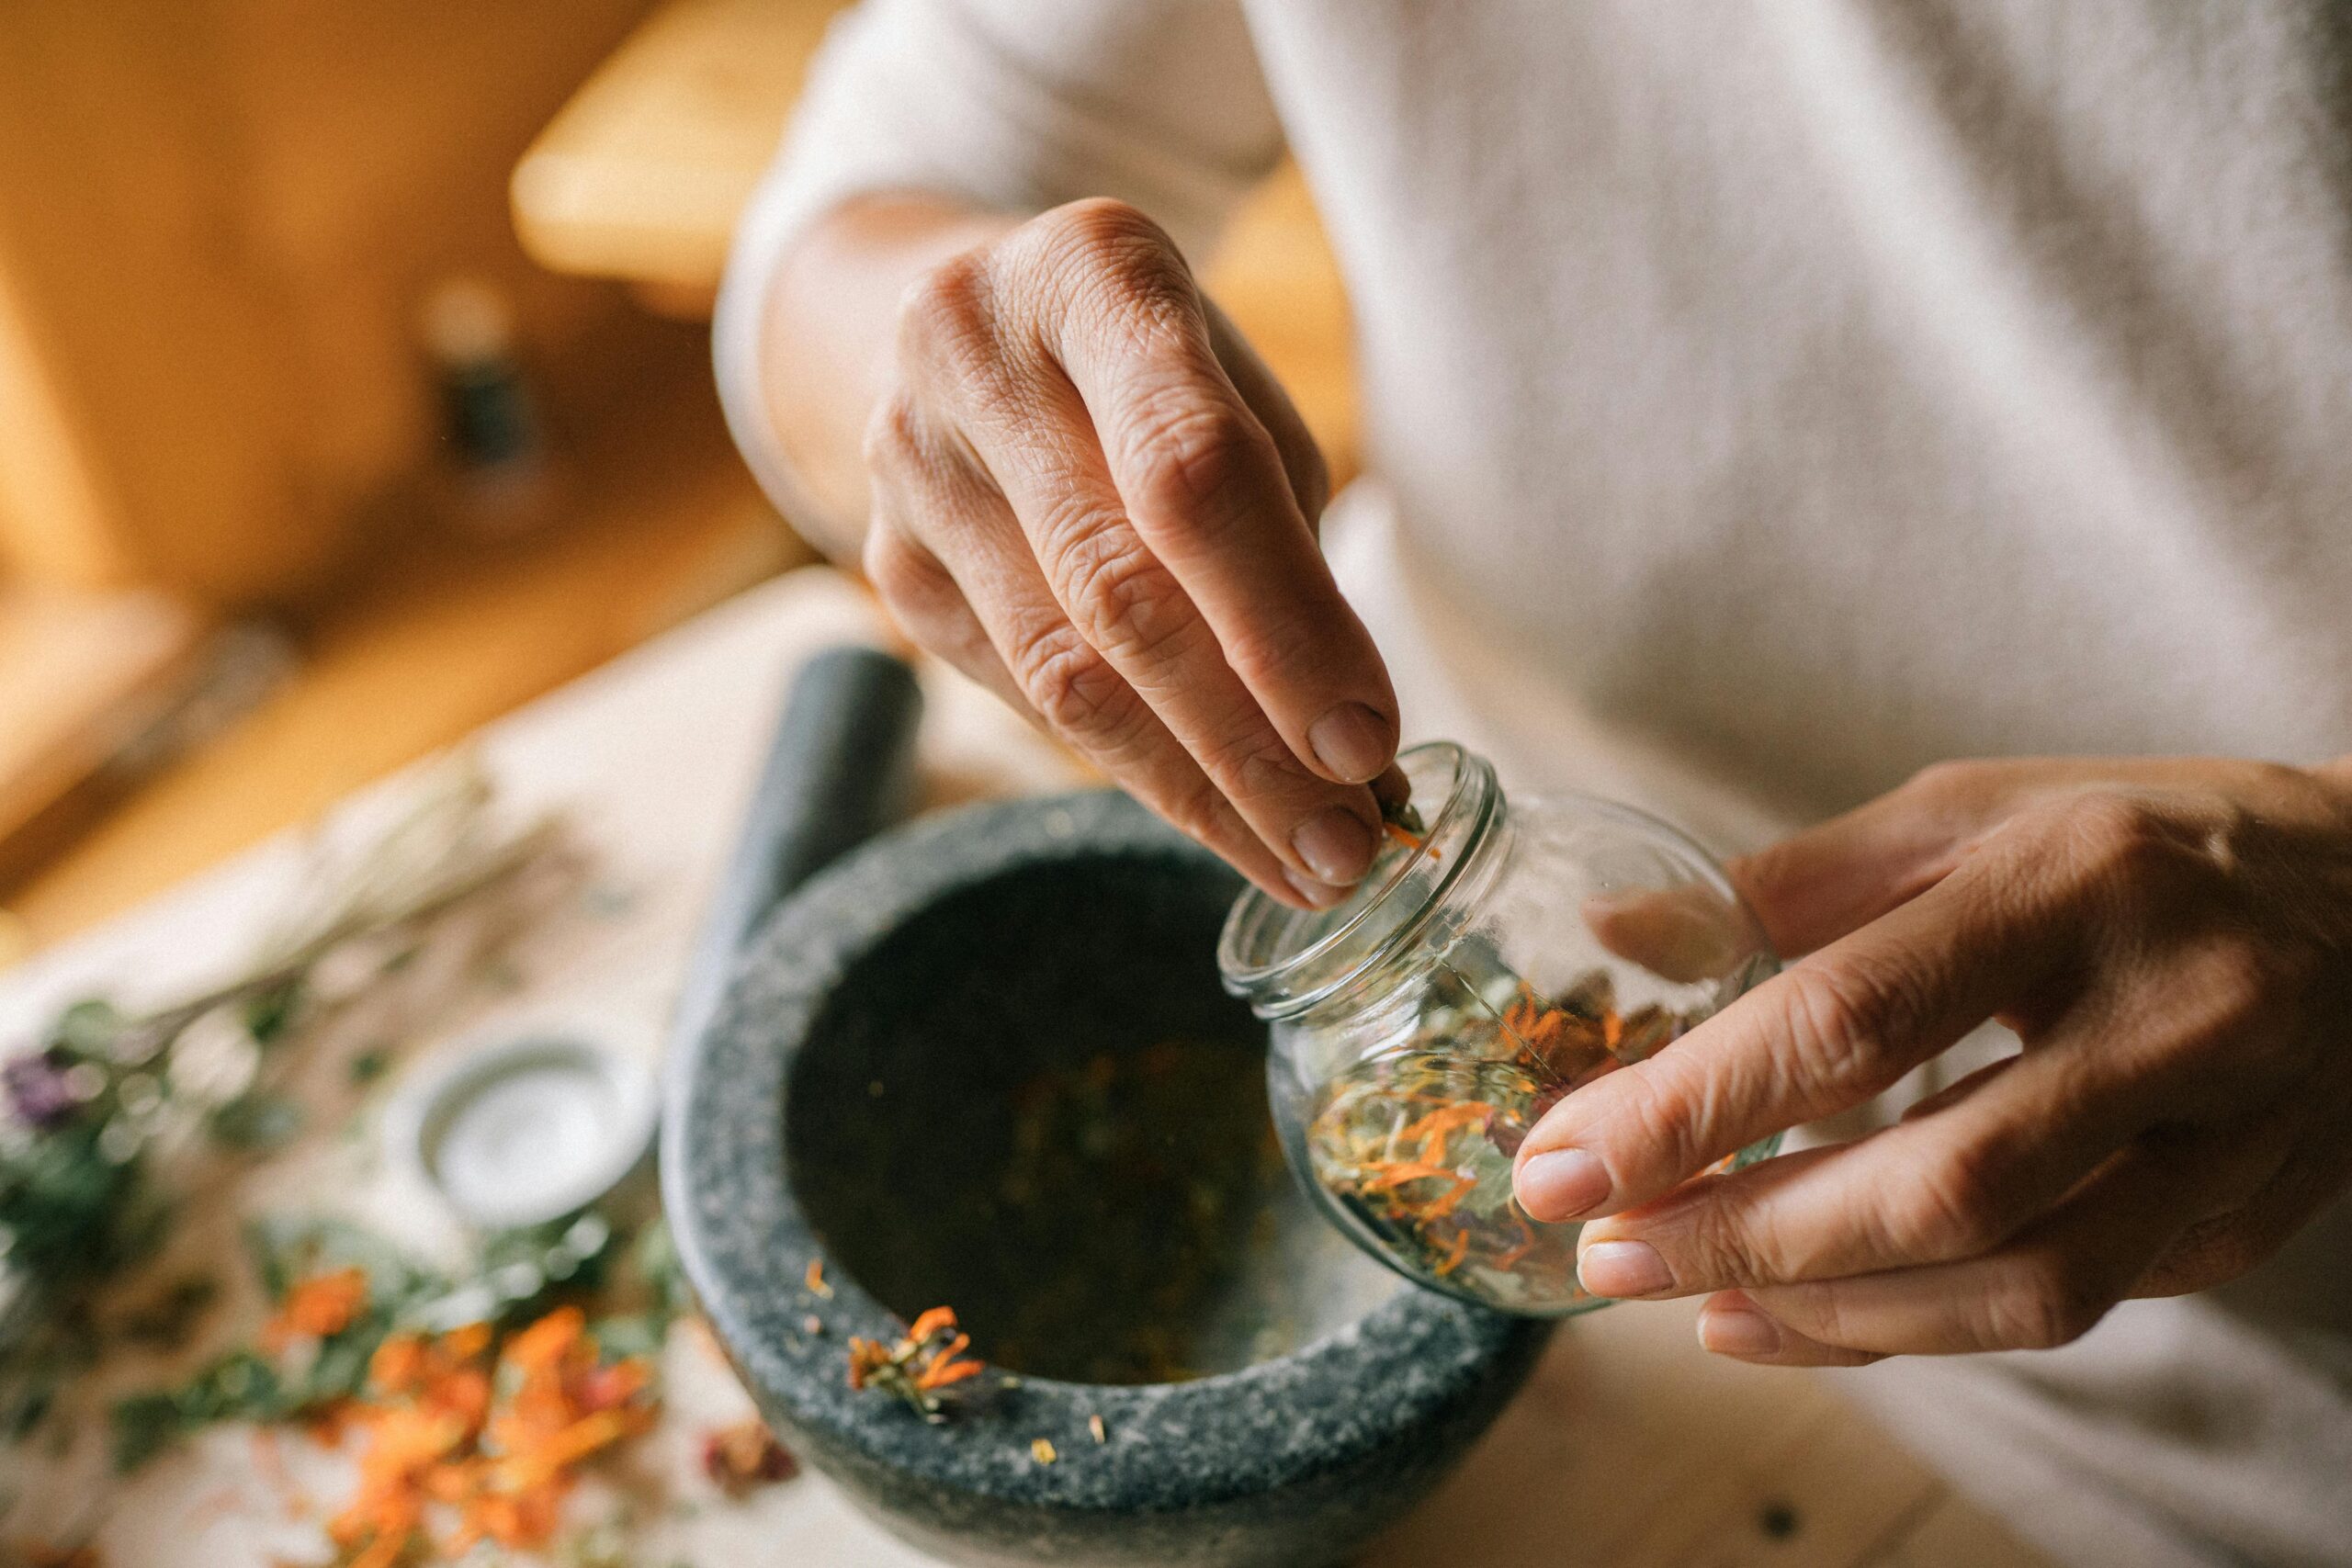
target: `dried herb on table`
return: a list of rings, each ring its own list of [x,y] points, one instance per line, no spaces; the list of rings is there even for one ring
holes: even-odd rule
[[[789,1480],[798,1472],[797,1461],[776,1439],[763,1422],[753,1417],[710,1432],[702,1440],[701,1461],[704,1473],[729,1497],[741,1497],[762,1484]]]
[[[322,862],[244,972],[181,1002],[139,1013],[94,998],[63,1009],[32,1045],[0,1066],[0,1436],[25,1438],[52,1412],[61,1391],[115,1339],[144,1337],[143,1307],[114,1311],[113,1299],[141,1300],[124,1281],[160,1253],[188,1195],[218,1190],[239,1162],[276,1150],[300,1128],[300,1111],[283,1091],[302,1054],[293,1046],[368,989],[351,976],[372,963],[387,975],[441,933],[441,918],[514,895],[517,908],[457,936],[486,960],[518,923],[533,870],[548,866],[568,884],[558,827],[548,821],[513,831],[492,821],[490,786],[480,771],[461,762],[427,777],[404,814],[355,854]]]
[[[898,1397],[930,1423],[944,1422],[955,1389],[985,1371],[980,1361],[961,1356],[971,1341],[959,1328],[954,1310],[941,1305],[921,1314],[903,1336],[888,1345],[855,1336],[848,1340],[847,1381],[852,1390],[874,1391]]]
[[[361,1395],[371,1359],[384,1342],[399,1335],[439,1335],[479,1323],[497,1329],[565,1301],[594,1301],[603,1308],[592,1330],[602,1351],[609,1357],[642,1356],[655,1348],[680,1300],[653,1223],[626,1247],[602,1215],[592,1211],[570,1221],[503,1234],[487,1241],[460,1277],[420,1268],[374,1234],[337,1221],[267,1219],[248,1229],[252,1265],[274,1307],[254,1341],[219,1355],[180,1385],[119,1401],[112,1411],[117,1467],[129,1471],[193,1431],[220,1421],[306,1422],[328,1417]]]
[[[115,1409],[119,1461],[131,1466],[188,1432],[217,1421],[290,1422],[360,1435],[359,1485],[328,1526],[346,1568],[388,1568],[432,1548],[455,1556],[481,1540],[527,1550],[552,1540],[561,1504],[585,1460],[650,1427],[659,1409],[650,1360],[684,1296],[662,1222],[650,1219],[629,1236],[593,1210],[569,1221],[492,1238],[459,1277],[418,1268],[373,1234],[338,1223],[290,1221],[255,1227],[253,1262],[275,1307],[254,1344],[224,1353],[183,1385],[122,1402]]]

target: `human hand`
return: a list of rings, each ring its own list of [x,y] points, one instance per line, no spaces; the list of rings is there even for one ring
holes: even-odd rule
[[[867,577],[911,636],[1055,731],[1148,805],[1285,901],[1327,907],[1364,874],[1379,841],[1379,811],[1368,784],[1390,767],[1398,737],[1395,698],[1377,650],[1329,575],[1315,539],[1328,479],[1312,438],[1270,372],[1201,293],[1166,234],[1130,207],[1097,199],[1058,208],[933,267],[909,290],[900,312],[893,384],[866,434],[872,511],[862,558]]]
[[[1706,1293],[1699,1334],[1710,1350],[1772,1364],[1858,1365],[1889,1355],[2057,1346],[2082,1335],[2121,1298],[2189,1292],[2231,1280],[2261,1261],[2352,1180],[2352,1069],[2345,1007],[2352,996],[2352,772],[2193,759],[1979,762],[1937,766],[1884,797],[1732,868],[1778,947],[1808,955],[1653,1058],[1577,1089],[1532,1128],[1518,1157],[1517,1191],[1537,1219],[1589,1221],[1579,1241],[1581,1279],[1597,1294],[1653,1299]],[[1757,1138],[1861,1103],[1991,1017],[2017,1032],[2025,1051],[1952,1085],[1890,1127],[1849,1145],[1784,1156],[1740,1172],[1690,1178]]]

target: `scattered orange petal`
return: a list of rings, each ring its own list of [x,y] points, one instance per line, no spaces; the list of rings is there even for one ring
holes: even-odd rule
[[[365,1270],[355,1267],[311,1277],[295,1284],[259,1334],[262,1348],[275,1351],[301,1337],[326,1337],[347,1326],[368,1301],[368,1282]]]
[[[762,1421],[752,1418],[707,1434],[702,1444],[702,1466],[706,1475],[729,1496],[741,1496],[760,1484],[788,1480],[797,1473],[797,1465],[790,1452],[779,1444]]]
[[[565,1306],[549,1313],[508,1340],[500,1357],[502,1360],[526,1371],[552,1364],[582,1338],[585,1326],[584,1314],[576,1306]]]

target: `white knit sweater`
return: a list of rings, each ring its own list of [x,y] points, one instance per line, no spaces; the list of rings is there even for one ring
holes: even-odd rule
[[[1331,522],[1333,560],[1392,662],[1409,734],[1452,734],[1498,757],[1509,775],[1566,778],[1645,800],[1727,848],[1871,796],[1937,758],[2002,753],[2202,751],[2312,761],[2352,750],[2352,11],[2324,0],[870,0],[828,43],[783,156],[740,235],[715,339],[723,395],[747,456],[780,493],[790,488],[768,425],[753,351],[772,263],[800,224],[852,192],[926,188],[1019,210],[1107,193],[1150,210],[1195,254],[1286,142],[1303,165],[1337,250],[1356,316],[1368,474]],[[2352,1562],[2352,1213],[2343,1208],[2233,1299],[2132,1304],[2064,1352],[1871,1368],[1845,1382],[2049,1548],[2079,1562]]]

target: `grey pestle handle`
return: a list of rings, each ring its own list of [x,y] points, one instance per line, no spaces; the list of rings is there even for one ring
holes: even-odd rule
[[[712,1024],[742,948],[774,909],[818,871],[905,815],[915,799],[914,742],[922,703],[914,673],[906,661],[873,648],[844,644],[810,657],[794,679],[760,779],[719,877],[688,960],[669,1036],[673,1058],[683,1058]]]

